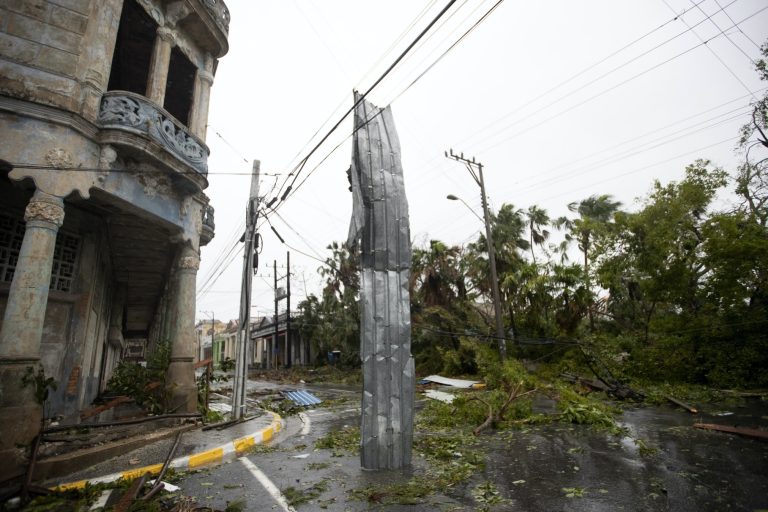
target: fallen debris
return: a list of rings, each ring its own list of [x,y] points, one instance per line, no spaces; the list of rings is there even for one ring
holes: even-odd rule
[[[430,382],[443,385],[460,388],[484,387],[484,385],[478,381],[463,380],[444,377],[437,375],[431,375],[421,380],[420,383],[428,383]]]
[[[693,414],[697,414],[699,412],[696,408],[686,403],[676,399],[669,395],[663,395],[668,401],[685,409],[689,412]]]
[[[317,405],[323,402],[318,398],[312,394],[306,391],[298,390],[294,390],[292,391],[282,391],[281,394],[295,403],[300,406],[308,406]]]
[[[132,399],[127,396],[119,396],[102,405],[95,407],[83,410],[80,414],[80,419],[83,420],[97,415],[105,411],[115,407],[121,404],[131,401]]]
[[[738,427],[726,425],[712,424],[696,423],[692,426],[695,428],[735,434],[758,439],[768,440],[768,431],[749,428]]]
[[[424,395],[428,398],[440,401],[449,404],[455,400],[456,396],[450,393],[440,391],[431,389],[424,391]]]
[[[515,388],[510,391],[509,395],[504,403],[499,409],[498,411],[494,411],[493,407],[491,404],[479,397],[472,397],[475,399],[486,405],[488,408],[488,416],[484,422],[473,430],[473,435],[478,436],[482,431],[496,423],[503,421],[505,413],[510,404],[515,400],[521,397],[537,392],[539,388],[535,388],[521,393],[520,392],[524,382],[520,382]]]

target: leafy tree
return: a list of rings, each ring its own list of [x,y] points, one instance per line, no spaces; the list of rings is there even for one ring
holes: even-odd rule
[[[327,280],[320,297],[311,294],[297,305],[301,314],[297,324],[301,335],[313,344],[318,355],[319,362],[324,360],[328,351],[338,349],[342,351],[343,363],[354,366],[359,365],[359,288],[358,257],[355,252],[350,252],[346,244],[333,243],[327,247],[331,252],[331,256],[325,260],[325,264],[317,270]]]

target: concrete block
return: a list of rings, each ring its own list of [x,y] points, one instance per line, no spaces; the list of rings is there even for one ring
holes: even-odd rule
[[[55,48],[47,46],[42,46],[39,53],[37,61],[37,65],[42,68],[47,69],[66,76],[75,77],[77,66],[78,56],[71,53],[64,52]]]
[[[7,33],[12,35],[30,40],[39,42],[42,34],[45,30],[46,26],[44,22],[12,12],[7,12]]]
[[[46,0],[6,0],[4,3],[5,8],[9,10],[44,22],[48,20],[51,6]]]
[[[2,33],[0,33],[0,55],[17,62],[27,64],[35,61],[39,52],[40,46],[36,43]]]
[[[87,17],[74,11],[57,6],[53,6],[51,9],[51,14],[50,21],[51,25],[79,34],[84,34],[87,24]]]
[[[49,24],[41,39],[41,43],[46,44],[65,51],[76,54],[80,54],[80,45],[83,37],[79,34],[50,25]]]
[[[82,37],[79,35],[31,18],[14,13],[10,13],[8,21],[7,33],[15,36],[44,44],[72,53],[79,53],[79,48]]]
[[[54,3],[59,6],[72,10],[76,12],[88,16],[91,0],[56,0],[51,3]]]

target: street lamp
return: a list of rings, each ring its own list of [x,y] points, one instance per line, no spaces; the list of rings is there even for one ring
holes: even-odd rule
[[[455,200],[457,200],[464,204],[471,213],[482,222],[485,223],[485,221],[480,215],[476,213],[474,209],[461,198],[452,194],[450,194],[445,197],[449,200],[457,201]]]
[[[483,210],[483,221],[485,226],[487,246],[491,276],[491,283],[494,307],[496,334],[500,358],[503,361],[506,357],[506,348],[501,310],[500,294],[499,290],[494,247],[490,222],[490,217],[487,202],[482,170],[483,167],[481,163],[475,161],[474,156],[471,160],[464,158],[463,152],[461,155],[455,155],[451,148],[450,153],[445,152],[445,157],[464,163],[468,171],[480,188]],[[450,200],[459,200],[467,206],[473,213],[476,217],[480,218],[469,205],[461,199],[451,194],[446,197]]]

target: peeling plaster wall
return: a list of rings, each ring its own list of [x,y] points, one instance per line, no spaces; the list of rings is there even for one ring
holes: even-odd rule
[[[50,290],[43,329],[40,352],[41,363],[48,377],[53,377],[58,388],[51,391],[44,412],[47,417],[61,416],[72,419],[76,417],[79,409],[90,404],[97,394],[102,370],[101,366],[111,304],[111,271],[104,222],[96,216],[66,204],[64,223],[61,228],[61,233],[77,236],[80,240],[75,276],[69,292]],[[0,183],[0,203],[5,214],[22,220],[25,203],[29,193],[6,183]],[[10,283],[2,282],[0,286],[0,325],[5,308]]]

